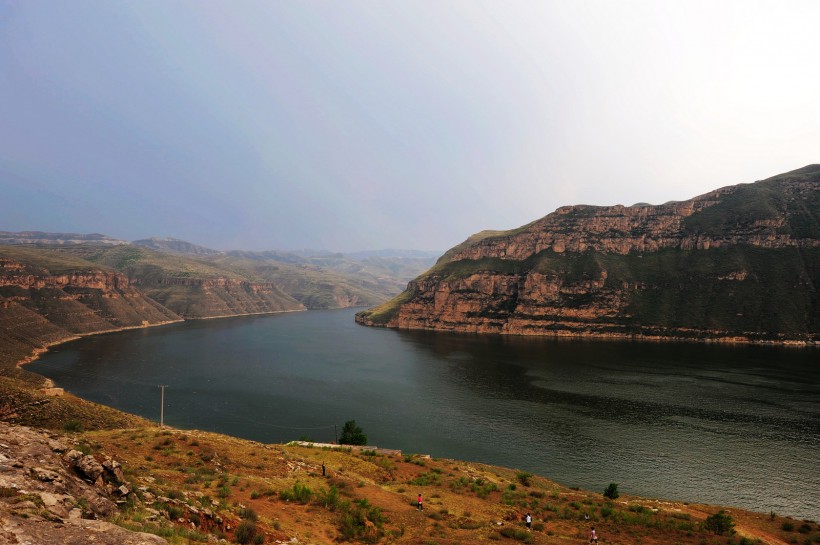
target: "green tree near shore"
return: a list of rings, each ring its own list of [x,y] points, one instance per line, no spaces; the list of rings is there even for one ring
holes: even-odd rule
[[[607,487],[603,493],[603,496],[610,499],[615,499],[619,497],[618,487],[617,483],[610,483]]]
[[[345,423],[339,440],[339,444],[358,445],[367,445],[367,437],[361,427],[357,426],[355,420],[350,420]]]
[[[704,528],[708,531],[710,531],[718,535],[728,534],[730,535],[734,533],[734,522],[731,516],[721,509],[720,511],[706,518],[704,522]]]

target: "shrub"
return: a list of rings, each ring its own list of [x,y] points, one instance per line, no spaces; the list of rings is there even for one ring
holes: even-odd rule
[[[327,509],[333,511],[340,507],[343,501],[340,497],[338,487],[332,486],[329,488],[320,490],[317,494],[316,503],[321,505]]]
[[[65,422],[63,426],[64,431],[69,432],[83,432],[83,426],[81,422],[75,419],[72,419]]]
[[[617,483],[610,483],[604,491],[603,496],[610,499],[615,499],[619,497],[618,487]]]
[[[184,498],[184,494],[180,491],[176,489],[170,489],[165,492],[165,494],[168,498],[173,499],[180,500]]]
[[[523,486],[528,487],[530,486],[530,479],[532,476],[532,474],[525,472],[520,471],[515,474],[517,479]]]
[[[523,529],[519,528],[506,527],[500,530],[500,532],[504,537],[511,538],[527,543],[532,542],[532,537],[531,533]]]
[[[184,510],[180,507],[172,505],[168,505],[167,508],[168,518],[171,520],[175,520],[181,518],[184,514]]]
[[[418,476],[408,481],[408,484],[422,486],[435,485],[440,484],[441,480],[439,474],[435,473],[425,473]]]
[[[237,514],[244,520],[256,521],[258,518],[257,513],[253,509],[249,508],[240,508]]]
[[[370,505],[365,499],[355,501],[352,505],[347,503],[340,516],[339,525],[340,532],[345,540],[359,539],[363,541],[376,542],[381,537],[382,533],[381,526],[386,520],[381,512],[380,508]],[[370,521],[371,527],[367,526]]]
[[[720,510],[719,512],[707,517],[704,523],[704,528],[708,531],[710,531],[718,535],[722,535],[727,533],[730,534],[734,533],[734,523],[732,517],[723,510]]]
[[[248,520],[244,520],[237,528],[234,536],[237,543],[244,545],[252,542],[257,534],[257,528],[255,522]]]
[[[781,526],[782,530],[790,532],[794,530],[794,525],[792,522],[788,521],[784,521]]]
[[[291,489],[280,492],[280,498],[287,501],[295,501],[302,504],[308,503],[313,495],[312,490],[307,486],[296,482]]]

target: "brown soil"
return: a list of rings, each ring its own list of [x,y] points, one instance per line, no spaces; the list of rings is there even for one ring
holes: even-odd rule
[[[233,539],[244,507],[257,513],[257,530],[265,535],[265,542],[334,543],[344,540],[340,522],[344,508],[329,509],[316,498],[320,491],[335,487],[345,502],[364,500],[380,509],[385,521],[367,520],[353,541],[450,545],[499,541],[549,544],[586,543],[590,526],[594,525],[604,545],[727,545],[759,542],[775,545],[820,541],[820,528],[812,522],[808,534],[782,531],[784,517],[726,508],[736,524],[734,536],[717,536],[702,529],[702,522],[720,507],[651,500],[625,495],[612,502],[595,493],[565,488],[542,477],[524,475],[514,470],[453,460],[281,445],[267,445],[205,432],[142,428],[138,429],[88,432],[76,438],[122,462],[127,477],[154,497],[168,496],[183,504],[202,506],[201,494],[211,497],[207,504],[223,522],[207,529]],[[295,484],[309,488],[313,495],[307,503],[285,499],[283,492],[292,491]],[[525,530],[522,517],[529,511],[533,516],[533,531]],[[416,494],[424,495],[424,511],[415,510]],[[191,519],[187,513],[179,526],[190,527]],[[139,519],[140,507],[126,515]],[[486,495],[478,491],[479,485],[486,486]],[[321,476],[324,462],[327,475]]]

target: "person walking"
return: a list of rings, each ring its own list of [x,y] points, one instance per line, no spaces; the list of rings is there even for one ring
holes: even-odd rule
[[[527,529],[531,529],[532,518],[529,512],[528,512],[525,517],[525,522]]]
[[[423,505],[422,494],[420,493],[418,494],[417,503],[417,510],[423,510]]]
[[[594,543],[597,545],[598,541],[598,537],[594,527],[592,527],[590,533],[590,544]]]

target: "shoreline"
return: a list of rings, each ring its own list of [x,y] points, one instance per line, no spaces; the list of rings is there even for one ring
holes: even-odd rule
[[[191,321],[229,318],[238,317],[261,316],[297,312],[307,312],[309,309],[298,309],[296,310],[287,310],[214,316],[191,318],[181,318],[177,320],[171,320],[150,324],[121,327],[86,333],[74,334],[70,337],[49,343],[41,348],[35,348],[30,355],[14,363],[13,367],[22,369],[26,365],[35,361],[54,347],[87,337],[132,330],[142,329],[146,329]],[[42,378],[45,380],[51,380],[46,377]]]
[[[18,367],[27,363],[35,361],[44,353],[56,346],[65,342],[70,342],[74,340],[78,340],[83,337],[99,334],[108,333],[112,333],[120,331],[135,329],[142,329],[164,325],[183,322],[189,320],[175,320],[166,322],[154,324],[146,326],[134,326],[125,328],[121,328],[80,335],[76,335],[69,339],[53,343],[47,347],[38,350],[24,362],[18,362]],[[118,409],[105,405],[115,411],[145,419],[152,422],[153,424],[158,425],[152,418],[143,416]],[[247,314],[244,316],[250,316],[267,315],[283,313],[281,310],[276,312]],[[45,381],[49,381],[50,379],[33,371],[32,374]],[[231,434],[227,434],[223,432],[218,432],[212,431],[211,433],[219,433],[231,437],[243,438],[239,435],[235,436]],[[729,504],[733,507],[740,509],[755,509],[750,507],[740,507],[735,504]],[[350,307],[337,309],[327,309],[330,310],[352,310]],[[563,337],[559,340],[580,340]],[[616,339],[609,338],[601,340],[624,340],[626,339]],[[370,447],[365,450],[375,449],[377,447]],[[300,311],[284,311],[287,312],[302,312]],[[184,431],[185,428],[178,428]],[[695,500],[698,501],[705,501],[703,500]],[[65,393],[72,393],[68,391]]]
[[[792,348],[802,349],[820,347],[820,340],[814,341],[791,339],[778,340],[760,339],[753,339],[741,336],[728,336],[702,337],[672,336],[617,333],[600,333],[590,332],[578,333],[567,331],[533,332],[532,333],[503,331],[480,331],[454,328],[404,327],[381,324],[360,320],[357,315],[355,322],[360,326],[388,329],[398,331],[422,331],[465,335],[517,337],[580,341],[588,340],[597,341],[664,343],[685,343],[760,346]]]

